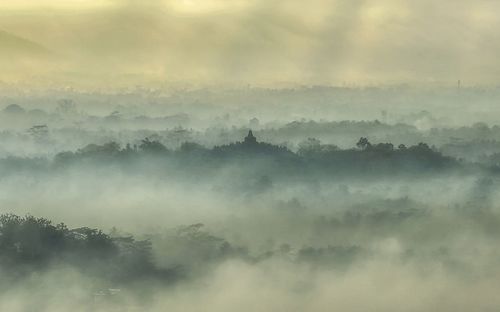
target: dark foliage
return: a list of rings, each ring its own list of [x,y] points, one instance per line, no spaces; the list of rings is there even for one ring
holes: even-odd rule
[[[212,175],[219,169],[230,164],[242,171],[249,172],[256,176],[265,175],[272,179],[281,176],[291,179],[312,176],[365,175],[395,175],[433,173],[437,170],[467,168],[472,167],[451,157],[446,156],[423,142],[409,147],[400,143],[396,149],[392,143],[372,143],[363,136],[357,143],[356,148],[342,149],[330,144],[322,144],[318,139],[310,138],[300,144],[297,152],[290,151],[287,147],[260,142],[251,133],[243,141],[215,147],[210,149],[196,143],[184,142],[176,151],[171,151],[159,141],[146,138],[137,145],[121,147],[118,143],[112,142],[101,145],[91,144],[74,152],[62,152],[56,155],[51,163],[42,159],[32,159],[11,158],[0,160],[0,170],[6,173],[19,171],[23,167],[32,171],[39,171],[65,168],[77,165],[116,167],[126,170],[158,175],[174,171],[183,173],[186,177],[193,176],[203,177]]]
[[[22,217],[10,214],[0,215],[0,265],[7,266],[12,273],[22,274],[35,270],[47,268],[51,265],[62,264],[74,267],[89,275],[93,275],[115,282],[130,282],[148,278],[160,278],[170,279],[175,277],[174,272],[167,270],[158,270],[152,262],[151,242],[147,241],[138,241],[131,237],[111,237],[99,230],[88,228],[69,229],[63,223],[54,225],[47,219],[29,216]]]

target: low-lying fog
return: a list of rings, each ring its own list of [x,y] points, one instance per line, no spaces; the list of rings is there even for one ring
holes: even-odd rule
[[[187,92],[167,96],[155,94],[73,94],[66,92],[40,95],[11,93],[0,98],[0,181],[0,311],[333,311],[497,311],[500,302],[495,293],[500,286],[500,220],[499,193],[500,127],[495,124],[495,115],[485,113],[497,97],[498,90],[392,90],[320,89],[284,91],[266,90],[213,91],[209,96]],[[462,92],[482,103],[484,112],[456,111],[467,104],[451,93]],[[445,102],[439,109],[413,104],[431,98]],[[396,93],[401,105],[380,104],[380,99],[393,98]],[[254,105],[231,108],[231,101],[255,101]],[[289,99],[291,105],[265,105]],[[315,99],[309,107],[299,105],[308,98]]]

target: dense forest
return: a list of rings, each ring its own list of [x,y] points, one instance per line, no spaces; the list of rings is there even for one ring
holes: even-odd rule
[[[73,152],[69,151],[57,153],[52,159],[38,158],[8,157],[0,160],[0,167],[6,173],[26,168],[32,170],[60,170],[76,166],[100,166],[115,165],[124,170],[140,170],[146,161],[150,166],[154,163],[160,171],[174,164],[179,171],[186,170],[216,171],[231,162],[248,170],[255,169],[265,171],[264,167],[272,167],[268,173],[274,175],[299,175],[304,176],[322,174],[342,175],[349,174],[371,175],[410,174],[430,172],[441,170],[463,169],[468,166],[452,157],[446,156],[424,143],[408,146],[400,144],[396,147],[391,143],[383,143],[371,144],[366,137],[360,138],[353,148],[343,149],[331,144],[322,144],[319,139],[310,138],[300,143],[297,151],[293,152],[285,146],[275,145],[257,141],[251,130],[242,142],[238,142],[208,148],[197,143],[183,142],[178,149],[173,150],[156,140],[144,139],[138,144],[121,146],[118,142],[111,142],[100,145],[90,144]]]

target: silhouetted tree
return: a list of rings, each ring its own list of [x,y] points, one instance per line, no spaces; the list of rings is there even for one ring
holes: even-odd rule
[[[163,153],[167,151],[167,149],[165,145],[156,140],[151,140],[148,138],[144,138],[138,146],[141,151],[154,154]]]
[[[367,138],[363,137],[362,136],[356,144],[357,147],[363,150],[367,149],[367,148],[371,147],[371,143],[369,142]]]

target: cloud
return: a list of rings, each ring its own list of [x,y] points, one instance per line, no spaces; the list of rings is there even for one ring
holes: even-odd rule
[[[12,33],[37,42],[61,54],[56,67],[47,66],[46,75],[54,79],[61,75],[86,80],[92,78],[103,85],[109,82],[104,77],[115,77],[114,82],[128,79],[136,83],[150,79],[170,81],[180,80],[204,83],[240,83],[269,84],[285,81],[299,83],[340,83],[344,81],[364,83],[413,82],[441,81],[453,83],[459,79],[473,83],[494,83],[500,68],[495,62],[500,46],[496,30],[500,23],[500,18],[490,13],[499,10],[500,4],[485,0],[472,2],[466,1],[405,1],[383,0],[378,1],[312,0],[306,5],[298,1],[279,1],[169,0],[133,1],[110,2],[105,6],[91,10],[58,10],[49,12],[33,9],[29,19],[20,11],[3,14],[0,27]],[[2,79],[9,80],[8,73],[2,75]]]

